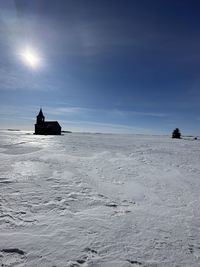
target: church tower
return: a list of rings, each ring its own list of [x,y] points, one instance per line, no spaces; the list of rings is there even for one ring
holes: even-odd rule
[[[44,117],[41,107],[40,110],[36,118],[35,130],[35,134],[40,135],[61,135],[61,127],[57,121],[45,121],[45,115]]]
[[[43,114],[41,107],[40,110],[37,116],[37,119],[36,124],[41,125],[45,122],[45,118]]]

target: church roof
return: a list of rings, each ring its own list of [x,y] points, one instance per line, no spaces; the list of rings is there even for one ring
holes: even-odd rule
[[[37,116],[38,117],[44,117],[42,110],[42,108],[40,108],[40,110]]]
[[[58,122],[59,121],[46,121],[45,123],[44,121],[44,126],[52,126],[59,125],[60,126]]]

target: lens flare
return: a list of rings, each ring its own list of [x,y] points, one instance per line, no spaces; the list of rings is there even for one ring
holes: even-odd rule
[[[34,69],[37,69],[41,64],[41,60],[38,54],[37,53],[37,52],[30,48],[26,48],[21,54],[21,57],[24,63],[30,67]]]

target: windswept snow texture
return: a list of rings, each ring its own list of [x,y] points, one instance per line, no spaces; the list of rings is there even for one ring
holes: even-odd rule
[[[37,136],[23,132],[12,132],[0,131],[0,266],[95,267],[154,267],[158,266],[167,267],[195,267],[200,266],[200,142],[196,140],[175,140],[165,136],[120,135],[98,134],[68,134],[61,136]]]

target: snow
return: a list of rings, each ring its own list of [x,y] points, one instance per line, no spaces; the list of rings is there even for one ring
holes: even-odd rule
[[[155,267],[159,266],[168,267],[200,266],[200,153],[200,140],[174,140],[167,136],[96,134],[71,133],[60,136],[35,136],[28,132],[0,131],[0,262],[1,266],[101,267]]]

